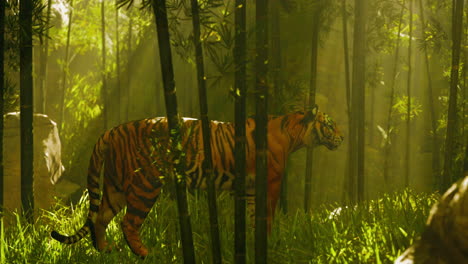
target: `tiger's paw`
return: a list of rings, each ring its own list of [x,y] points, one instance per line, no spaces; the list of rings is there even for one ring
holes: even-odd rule
[[[122,252],[122,249],[117,243],[113,242],[109,244],[105,247],[107,248],[104,248],[103,252],[107,253],[116,252]]]
[[[148,249],[144,246],[139,246],[141,247],[134,249],[133,247],[132,249],[133,253],[134,253],[140,257],[141,259],[145,259],[148,254]]]
[[[113,242],[110,243],[106,242],[99,247],[99,251],[103,253],[120,252],[122,251],[122,249],[117,243]]]

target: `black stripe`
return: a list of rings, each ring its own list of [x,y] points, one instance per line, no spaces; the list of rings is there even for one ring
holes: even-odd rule
[[[281,126],[281,130],[285,130],[284,129],[287,125],[287,121],[289,120],[289,116],[287,115],[286,115],[282,117]]]
[[[220,127],[218,126],[216,130],[216,137],[217,141],[216,143],[218,146],[219,154],[221,158],[221,166],[224,166],[226,163],[226,157],[223,145],[223,143],[225,140],[224,134]]]
[[[90,204],[90,209],[89,210],[94,212],[98,212],[99,206],[98,205]]]
[[[97,249],[98,249],[96,236],[95,231],[94,225],[92,221],[88,217],[86,224],[89,227],[93,243],[94,248]]]
[[[231,132],[234,132],[227,127],[224,127],[225,130],[228,136],[227,139],[229,147],[229,151],[230,151],[232,155],[234,148],[235,144],[234,137],[233,133]]]
[[[104,198],[112,211],[114,215],[115,216],[121,209],[122,208],[117,209],[114,207],[110,200],[108,192],[105,196],[104,194]]]
[[[154,189],[158,189],[158,188],[162,187],[162,182],[160,181],[158,176],[154,175],[149,175],[149,177],[147,177],[148,182],[149,182]]]
[[[110,180],[109,181],[115,189],[119,192],[123,192],[123,190],[119,184],[119,183],[115,181],[118,180],[115,162],[116,162],[117,156],[118,155],[116,151],[115,150],[115,146],[114,148],[113,146],[111,156],[112,154],[112,158],[108,159],[109,160],[113,163],[111,164],[107,164],[106,162],[105,166],[106,174],[109,175],[108,179]],[[125,178],[125,175],[123,175],[122,179]]]
[[[280,159],[278,159],[277,155],[273,152],[271,151],[266,152],[271,154],[270,156],[273,161],[280,165],[284,165],[279,162],[282,160],[280,156]],[[268,164],[268,168],[269,167],[273,164]]]
[[[137,216],[142,219],[145,219],[148,214],[148,212],[145,212],[133,207],[133,206],[130,205],[132,204],[128,204],[127,207],[127,214],[129,214]]]
[[[130,196],[131,193],[142,202],[143,202],[146,207],[151,209],[157,199],[159,193],[157,191],[153,198],[147,198],[138,194],[137,190],[136,192],[136,186],[130,186],[127,192]],[[141,191],[143,189],[139,188],[137,188]],[[148,192],[144,192],[148,194],[150,193]],[[154,191],[156,190],[152,190],[150,191]],[[130,205],[129,203],[127,206]]]
[[[230,180],[229,176],[225,173],[224,173],[221,178],[219,186],[220,189],[222,187],[224,183],[229,182]]]
[[[99,183],[95,181],[95,177],[88,177],[88,182],[87,184],[89,187],[98,189],[100,188]]]
[[[91,198],[96,200],[100,200],[100,194],[90,191],[89,190],[89,195]]]
[[[151,149],[154,146],[150,139],[151,134],[146,135],[146,132],[145,135],[142,135],[143,138],[139,139],[140,144],[137,145],[141,144],[141,148],[139,152],[138,154],[137,152],[138,157],[143,160],[144,163],[148,166],[154,166],[153,161],[157,159],[154,155],[152,158]],[[142,161],[138,162],[138,160],[133,157],[134,158],[136,163],[138,163],[138,166],[142,168],[144,167]]]
[[[88,169],[88,174],[97,175],[95,174],[99,175],[99,171],[97,171],[97,167],[96,169],[94,158],[92,156],[90,163],[90,167]]]

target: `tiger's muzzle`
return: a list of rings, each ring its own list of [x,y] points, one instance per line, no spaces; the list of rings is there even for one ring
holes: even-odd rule
[[[330,150],[335,150],[340,146],[344,139],[344,136],[340,136],[342,135],[338,136],[335,136],[333,139],[325,140],[322,142],[320,142]]]

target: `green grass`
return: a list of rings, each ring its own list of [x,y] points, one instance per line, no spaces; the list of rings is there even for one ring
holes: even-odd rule
[[[436,195],[424,194],[416,194],[410,190],[390,195],[386,195],[381,198],[353,208],[343,208],[339,214],[330,213],[338,206],[327,205],[309,214],[299,211],[286,215],[278,213],[273,226],[273,231],[269,239],[269,263],[391,263],[421,232],[431,206],[436,201]],[[131,253],[123,238],[120,228],[121,214],[108,227],[108,239],[121,247],[121,251],[116,251],[109,253],[99,253],[93,248],[89,237],[73,245],[63,245],[50,238],[50,230],[55,229],[62,233],[71,234],[81,227],[87,214],[87,200],[84,196],[79,204],[71,207],[58,205],[52,210],[43,212],[34,225],[26,224],[24,219],[17,216],[15,221],[7,226],[1,220],[0,225],[0,263],[182,263],[181,248],[177,233],[178,226],[175,202],[162,195],[144,224],[141,237],[150,250],[150,254],[145,260],[141,260]],[[192,196],[189,200],[194,240],[198,263],[211,263],[208,216],[204,194]],[[232,196],[222,193],[218,199],[222,245],[223,263],[233,263],[233,242],[234,238],[233,201]],[[253,263],[254,254],[253,229],[248,228],[248,263]]]

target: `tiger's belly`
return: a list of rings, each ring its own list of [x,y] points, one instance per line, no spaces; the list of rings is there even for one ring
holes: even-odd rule
[[[215,186],[217,190],[221,190],[230,191],[234,190],[234,182],[235,176],[233,172],[224,172],[220,173],[215,171],[214,175],[215,179]],[[187,173],[187,187],[192,188],[206,190],[207,188],[207,176],[209,175],[203,174],[201,175],[197,173]],[[248,194],[250,191],[255,189],[255,174],[249,173],[246,178],[245,187]]]
[[[215,188],[218,190],[233,190],[233,184],[235,176],[232,172],[227,171],[219,172],[216,171],[212,174],[215,178]],[[207,180],[209,176],[205,173],[200,173],[197,171],[195,172],[187,173],[187,184],[190,188],[203,189],[207,189]]]

